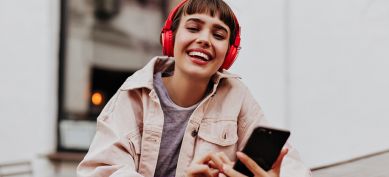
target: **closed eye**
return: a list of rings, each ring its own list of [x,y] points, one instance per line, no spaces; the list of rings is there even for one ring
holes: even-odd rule
[[[225,32],[222,30],[217,30],[213,32],[213,37],[214,35],[215,39],[219,40],[223,40],[227,38],[227,36],[226,32]]]
[[[186,29],[190,32],[197,32],[200,30],[198,28],[194,27],[187,27]]]
[[[226,38],[225,35],[216,33],[215,35],[214,33],[214,37],[219,40],[224,40]]]
[[[228,38],[229,34],[228,35],[228,30],[221,25],[214,25],[213,30],[214,35],[217,40],[223,40]]]

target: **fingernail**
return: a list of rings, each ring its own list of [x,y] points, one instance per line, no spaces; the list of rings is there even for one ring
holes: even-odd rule
[[[242,157],[243,153],[242,152],[238,152],[236,153],[238,157],[239,156]]]
[[[223,171],[226,171],[227,170],[227,166],[225,165],[223,165],[222,169],[223,167]]]

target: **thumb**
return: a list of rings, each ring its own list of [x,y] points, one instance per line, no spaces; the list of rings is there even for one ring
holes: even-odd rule
[[[277,173],[275,174],[280,174],[281,165],[283,160],[285,156],[288,152],[289,151],[288,148],[283,148],[280,153],[280,154],[277,159],[275,163],[273,165],[273,169],[271,169],[275,172]]]

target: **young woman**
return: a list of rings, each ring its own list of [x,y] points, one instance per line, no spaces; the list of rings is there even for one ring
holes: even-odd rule
[[[238,77],[226,71],[231,65],[235,59],[239,48],[240,38],[240,31],[238,22],[229,6],[221,0],[183,0],[170,14],[161,35],[164,57],[155,57],[145,67],[129,77],[105,107],[97,120],[97,131],[88,153],[77,169],[79,177],[101,177],[105,176],[118,177],[143,176],[243,176],[238,172],[232,169],[232,164],[238,158],[251,170],[254,175],[264,177],[299,177],[310,176],[310,171],[302,164],[293,148],[284,149],[272,169],[266,172],[262,169],[251,159],[238,151],[242,150],[253,129],[259,125],[267,125],[260,107]]]

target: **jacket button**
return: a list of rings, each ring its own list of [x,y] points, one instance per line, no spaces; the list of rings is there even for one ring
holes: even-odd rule
[[[198,133],[197,130],[193,130],[191,133],[192,137],[196,137]]]

